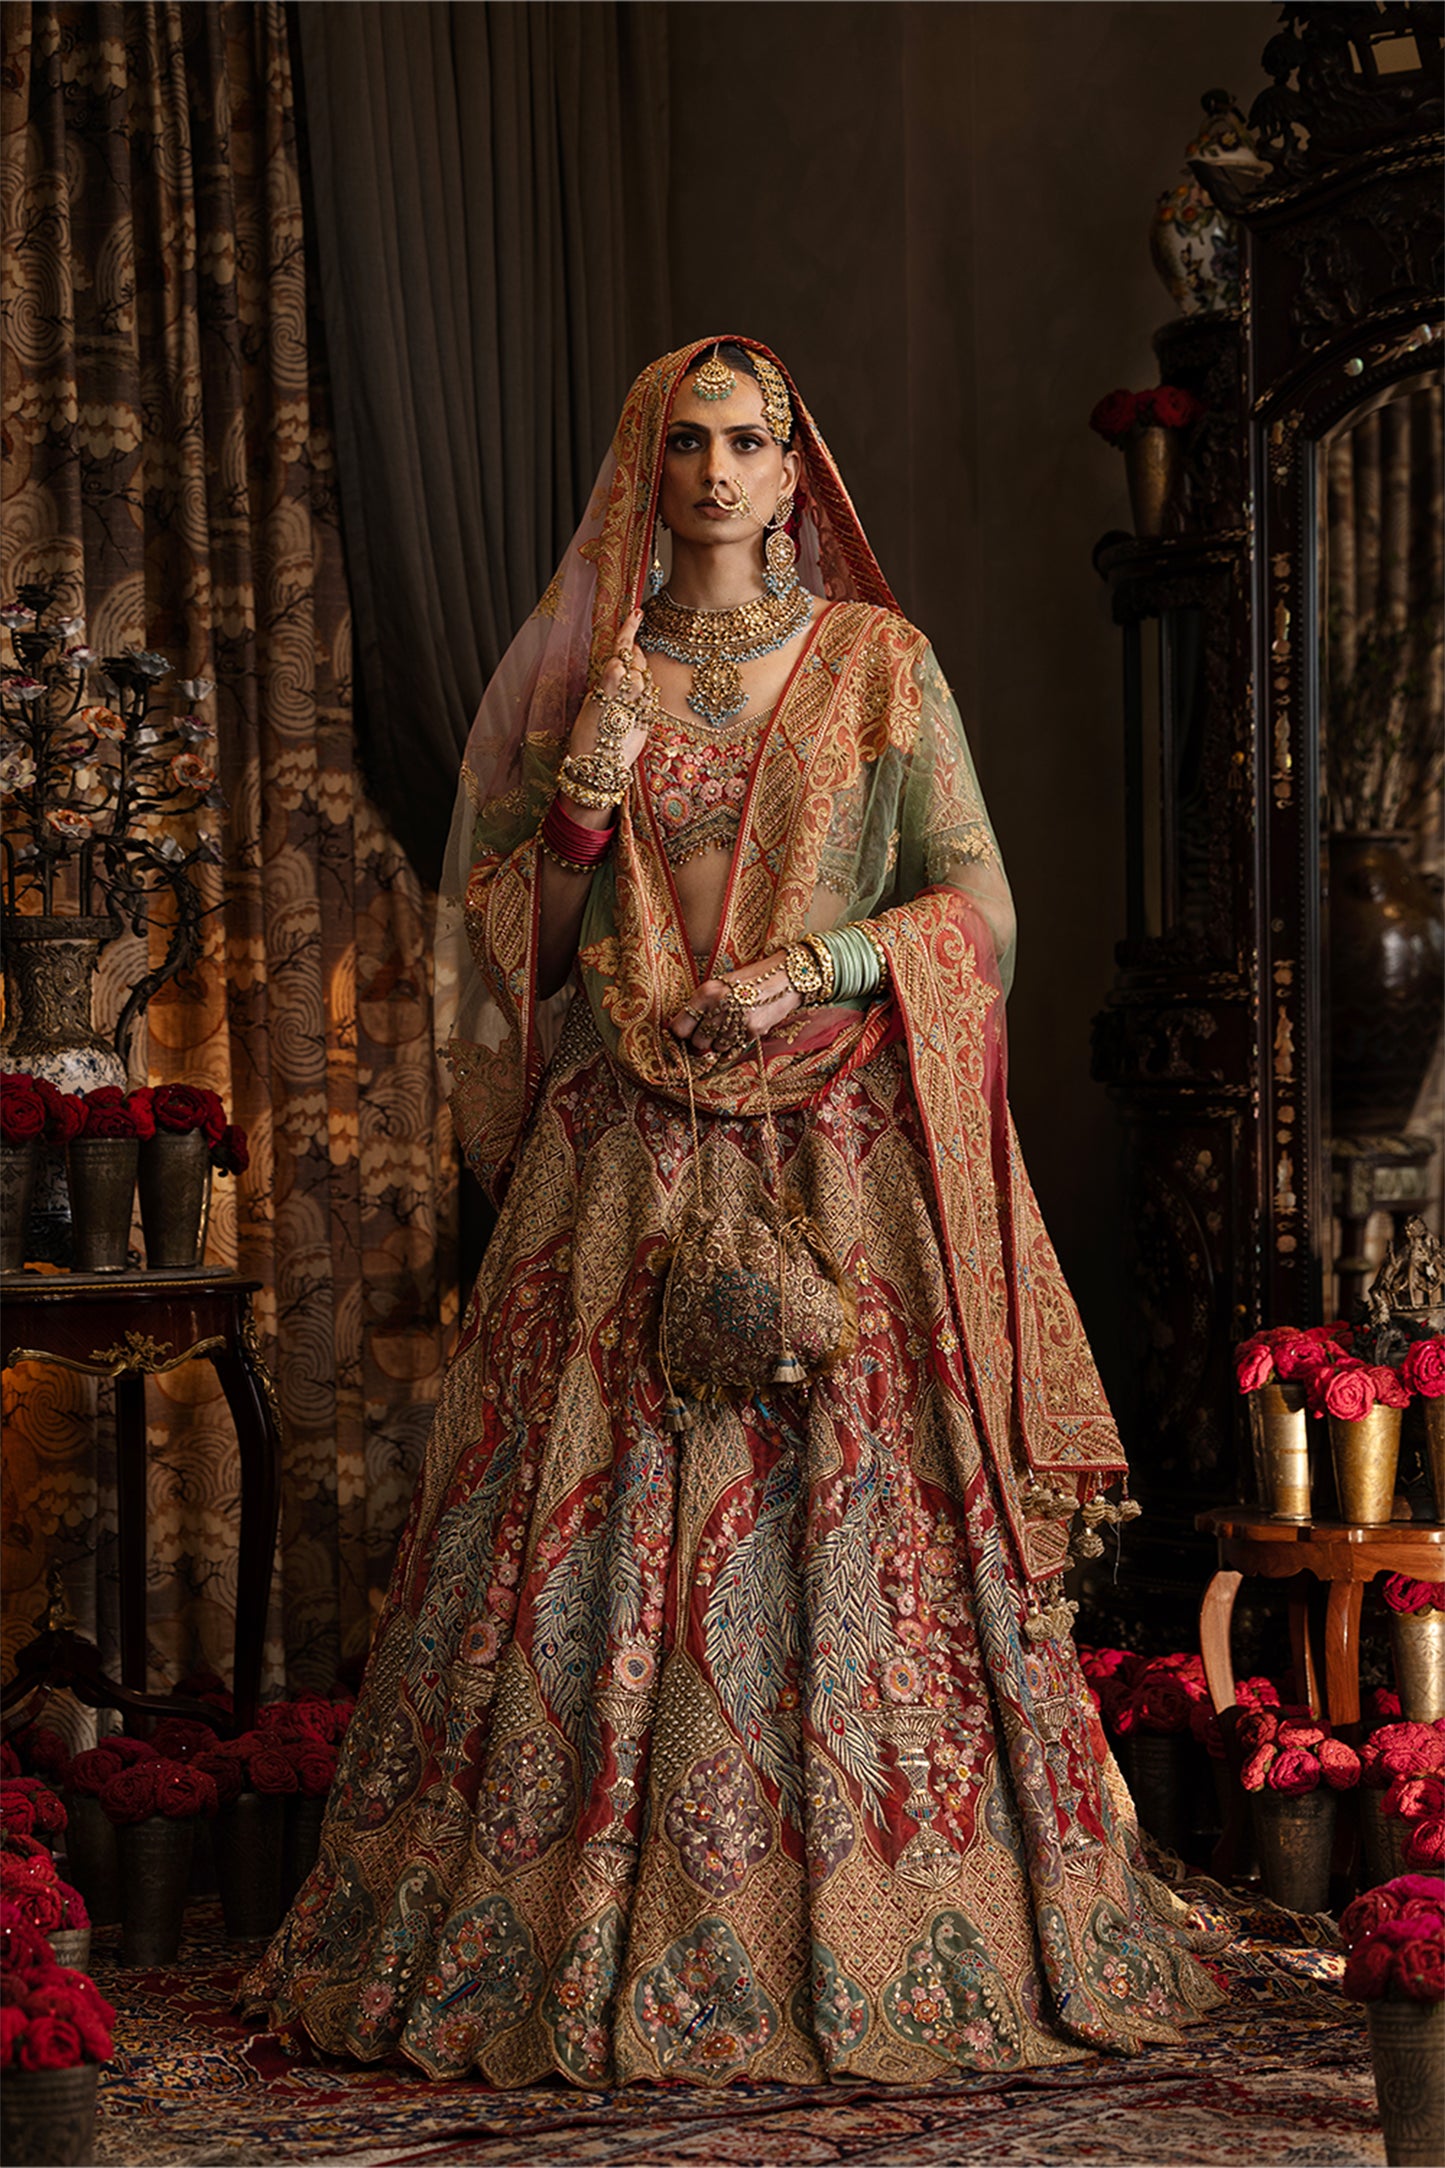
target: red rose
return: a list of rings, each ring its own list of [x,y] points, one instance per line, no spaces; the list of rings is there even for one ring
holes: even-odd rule
[[[1428,1928],[1398,1946],[1395,1953],[1394,1971],[1395,1985],[1408,1998],[1422,2002],[1437,2002],[1445,1999],[1445,1933],[1437,1923],[1433,1931]]]
[[[114,1755],[126,1766],[155,1758],[155,1749],[148,1741],[131,1737],[124,1734],[116,1733],[108,1736],[104,1743],[104,1750]]]
[[[1422,1776],[1445,1771],[1445,1741],[1433,1725],[1404,1721],[1383,1728],[1374,1735],[1370,1743],[1377,1752],[1388,1777]]]
[[[239,1758],[217,1751],[196,1755],[190,1766],[208,1775],[216,1788],[219,1807],[224,1807],[237,1797],[246,1787],[245,1766]]]
[[[201,1721],[169,1716],[161,1721],[152,1735],[151,1743],[158,1756],[177,1761],[185,1761],[215,1746],[216,1735],[212,1727]]]
[[[1205,411],[1199,400],[1186,390],[1170,385],[1161,385],[1138,395],[1137,405],[1139,421],[1169,428],[1184,428],[1193,424]]]
[[[1236,1351],[1236,1373],[1240,1393],[1247,1394],[1255,1392],[1273,1379],[1275,1374],[1275,1355],[1268,1347],[1247,1343]]]
[[[210,1775],[188,1763],[161,1761],[154,1767],[155,1811],[169,1819],[181,1819],[216,1813],[219,1803],[217,1788]]]
[[[1131,1680],[1142,1667],[1141,1659],[1132,1652],[1116,1649],[1097,1650],[1080,1648],[1079,1653],[1081,1667],[1089,1679],[1097,1684],[1101,1680],[1121,1673]]]
[[[8,1836],[12,1832],[19,1836],[30,1837],[36,1828],[36,1816],[33,1800],[13,1781],[0,1785],[0,1826]]]
[[[60,2070],[75,2067],[85,2059],[83,2041],[78,2027],[68,2017],[42,2016],[31,2019],[17,2043],[15,2053],[16,2067],[26,2071]]]
[[[49,1116],[48,1104],[37,1087],[37,1080],[25,1072],[6,1072],[0,1075],[0,1140],[8,1145],[19,1146],[38,1141],[45,1135]]]
[[[1336,1790],[1344,1790],[1358,1787],[1361,1776],[1360,1756],[1344,1742],[1331,1738],[1320,1740],[1315,1750],[1325,1784]]]
[[[1188,1727],[1192,1699],[1177,1680],[1168,1676],[1146,1675],[1134,1692],[1132,1699],[1134,1716],[1131,1728],[1166,1734],[1182,1732]]]
[[[63,1736],[52,1728],[31,1725],[16,1735],[15,1743],[23,1752],[30,1767],[56,1785],[63,1784],[70,1759],[68,1743]]]
[[[263,1745],[250,1755],[248,1763],[248,1778],[250,1787],[261,1794],[280,1794],[296,1792],[299,1788],[298,1772],[290,1757],[280,1748]]]
[[[1413,1866],[1425,1867],[1445,1865],[1445,1815],[1431,1815],[1412,1822],[1405,1846],[1405,1859]]]
[[[1247,1755],[1254,1754],[1259,1749],[1275,1740],[1278,1728],[1278,1717],[1271,1710],[1251,1710],[1237,1719],[1237,1737],[1242,1751]]]
[[[1340,1916],[1339,1927],[1341,1937],[1347,1949],[1351,1949],[1386,1921],[1398,1917],[1402,1908],[1391,1884],[1386,1884],[1362,1892],[1351,1901]]]
[[[1279,1721],[1276,1735],[1277,1743],[1283,1748],[1315,1748],[1327,1735],[1326,1727],[1317,1722],[1292,1718],[1286,1718]]]
[[[226,1127],[224,1107],[218,1096],[208,1089],[176,1084],[155,1086],[151,1096],[155,1122],[160,1129],[174,1133],[201,1132],[208,1147],[213,1148],[219,1143]]]
[[[119,1770],[108,1779],[99,1792],[99,1803],[109,1819],[120,1826],[127,1826],[149,1818],[156,1812],[156,1782],[154,1770],[142,1764]]]
[[[101,1087],[84,1095],[85,1119],[80,1135],[84,1139],[122,1140],[137,1139],[140,1133],[135,1116],[117,1087]]]
[[[1413,1615],[1428,1609],[1445,1610],[1445,1584],[1420,1581],[1402,1574],[1395,1574],[1387,1577],[1381,1590],[1386,1606],[1398,1614]]]
[[[1261,1676],[1256,1676],[1235,1681],[1236,1702],[1241,1706],[1254,1711],[1279,1707],[1280,1697],[1278,1690],[1270,1680]]]
[[[1437,1333],[1426,1338],[1414,1341],[1407,1350],[1402,1367],[1403,1381],[1413,1393],[1428,1399],[1445,1396],[1445,1333]]]
[[[1369,1367],[1352,1357],[1321,1374],[1321,1380],[1317,1388],[1319,1400],[1326,1412],[1340,1420],[1352,1421],[1361,1419],[1369,1413],[1377,1398],[1373,1373]]]
[[[1343,1994],[1350,1999],[1370,2001],[1383,1998],[1389,1991],[1394,1976],[1395,1952],[1379,1933],[1368,1936],[1353,1949],[1348,1958],[1342,1983]]]
[[[126,1764],[107,1745],[81,1751],[72,1759],[67,1780],[70,1790],[89,1796],[97,1796],[104,1784]]]
[[[1321,1766],[1314,1754],[1305,1749],[1287,1748],[1279,1751],[1269,1769],[1267,1779],[1270,1788],[1288,1797],[1297,1797],[1318,1788],[1321,1780]]]
[[[1397,1777],[1390,1786],[1385,1802],[1385,1812],[1411,1822],[1445,1814],[1445,1781],[1434,1775]]]
[[[0,2006],[0,2068],[9,2069],[14,2067],[15,2050],[27,2024],[23,2011],[16,2005]]]
[[[328,1744],[319,1743],[313,1747],[302,1747],[297,1755],[296,1766],[300,1793],[307,1798],[325,1798],[329,1792],[336,1773],[337,1757],[335,1750]]]
[[[1341,1360],[1349,1360],[1343,1348],[1334,1343],[1302,1335],[1276,1350],[1276,1367],[1281,1379],[1308,1384]]]
[[[211,1153],[211,1164],[220,1174],[237,1175],[247,1170],[250,1163],[247,1132],[237,1124],[228,1124]]]
[[[1390,1365],[1372,1365],[1369,1370],[1375,1386],[1377,1404],[1404,1409],[1410,1404],[1411,1394],[1398,1371]]]
[[[1241,1769],[1241,1784],[1246,1791],[1257,1792],[1263,1789],[1278,1752],[1273,1743],[1265,1743],[1258,1747],[1245,1761]]]
[[[1106,395],[1097,403],[1090,416],[1089,426],[1111,444],[1119,444],[1134,425],[1137,418],[1137,395],[1121,388]]]

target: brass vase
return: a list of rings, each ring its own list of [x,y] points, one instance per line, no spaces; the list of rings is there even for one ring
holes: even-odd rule
[[[1445,2089],[1440,2081],[1445,2068],[1445,2002],[1427,2003],[1387,1996],[1365,2004],[1378,2109],[1390,2168],[1437,2168],[1445,2158]]]
[[[42,1077],[66,1093],[82,1093],[104,1085],[125,1087],[125,1066],[111,1044],[92,1027],[92,987],[100,950],[123,931],[115,918],[4,914],[0,919],[0,939],[6,975],[7,1024],[2,1066]],[[65,1265],[73,1263],[65,1152],[57,1146],[41,1150],[29,1223],[31,1259]]]
[[[1428,1609],[1413,1613],[1390,1612],[1389,1631],[1403,1719],[1430,1725],[1445,1715],[1445,1611]]]
[[[1365,1417],[1350,1421],[1332,1415],[1328,1418],[1332,1458],[1341,1521],[1357,1525],[1379,1525],[1391,1522],[1400,1442],[1402,1409],[1376,1404]]]
[[[200,1261],[201,1232],[211,1178],[210,1151],[199,1129],[180,1133],[161,1130],[140,1146],[138,1169],[140,1211],[148,1270],[195,1269]]]
[[[1385,1808],[1386,1790],[1362,1784],[1358,1792],[1361,1834],[1365,1876],[1362,1887],[1373,1888],[1410,1871],[1404,1856],[1411,1826],[1400,1816],[1387,1814]]]
[[[1436,1525],[1445,1524],[1445,1397],[1424,1398],[1421,1403],[1425,1426],[1425,1461],[1434,1504],[1434,1518]]]
[[[213,1823],[212,1833],[217,1881],[227,1936],[244,1939],[272,1935],[283,1916],[283,1848],[286,1796],[244,1791],[220,1810]]]
[[[31,1142],[18,1145],[0,1144],[0,1272],[19,1272],[25,1261],[27,1225],[33,1197],[40,1156],[39,1144]]]
[[[116,1830],[121,1906],[121,1964],[127,1966],[158,1966],[173,1963],[179,1951],[188,1887],[194,1827],[193,1819],[153,1816]]]
[[[111,1925],[120,1919],[119,1875],[115,1828],[93,1795],[69,1790],[64,1796],[67,1813],[64,1878],[81,1894],[94,1927]]]
[[[57,1964],[84,1972],[89,1966],[92,1931],[88,1926],[83,1928],[61,1929],[48,1934],[47,1939]]]
[[[1260,1502],[1271,1517],[1303,1523],[1310,1518],[1312,1481],[1310,1417],[1306,1409],[1304,1384],[1292,1381],[1272,1380],[1248,1395],[1257,1490]]]
[[[1336,1791],[1322,1785],[1315,1790],[1295,1797],[1266,1788],[1251,1795],[1256,1842],[1265,1893],[1276,1903],[1298,1913],[1320,1913],[1327,1909],[1337,1802]]]
[[[39,2071],[7,2070],[0,2098],[0,2153],[9,2168],[66,2168],[93,2160],[98,2076],[98,2064],[84,2062],[69,2068]]]
[[[1122,442],[1135,536],[1141,539],[1155,539],[1164,533],[1182,465],[1182,439],[1180,431],[1153,424],[1132,427]]]
[[[135,1138],[78,1138],[68,1146],[67,1171],[72,1220],[75,1268],[83,1272],[115,1272],[127,1269],[130,1231],[140,1146]]]

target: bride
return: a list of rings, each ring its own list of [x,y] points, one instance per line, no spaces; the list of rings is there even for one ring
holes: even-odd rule
[[[1124,1507],[1105,1495],[1124,1464],[1090,1355],[1024,1172],[1005,1101],[1004,1022],[1014,914],[957,711],[925,638],[899,615],[824,441],[775,356],[740,337],[679,350],[638,377],[581,530],[487,691],[465,755],[437,974],[458,1135],[501,1214],[465,1315],[330,1805],[319,1863],[245,1992],[329,2052],[517,2085],[557,2071],[576,2082],[877,2079],[911,2083],[1165,2041],[1219,1997],[1139,1861],[1132,1812],[1077,1668],[1061,1574]]]

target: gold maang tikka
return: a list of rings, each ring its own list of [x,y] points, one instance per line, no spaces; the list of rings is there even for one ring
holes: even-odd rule
[[[736,390],[736,375],[720,358],[719,347],[715,346],[712,355],[698,370],[692,380],[694,391],[700,399],[711,402],[726,400]]]

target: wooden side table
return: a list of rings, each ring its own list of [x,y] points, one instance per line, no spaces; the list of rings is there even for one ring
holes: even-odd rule
[[[147,1470],[144,1380],[200,1358],[212,1363],[234,1421],[239,1458],[240,1496],[233,1687],[235,1729],[251,1728],[257,1706],[280,1501],[281,1425],[276,1389],[261,1356],[249,1300],[262,1283],[226,1272],[91,1274],[25,1272],[0,1276],[0,1363],[47,1362],[80,1374],[115,1381],[121,1684],[102,1673],[98,1651],[51,1612],[37,1637],[22,1649],[0,1705],[8,1709],[46,1684],[72,1684],[83,1701],[122,1708],[127,1714],[188,1711],[215,1721],[215,1712],[204,1705],[146,1693]]]

